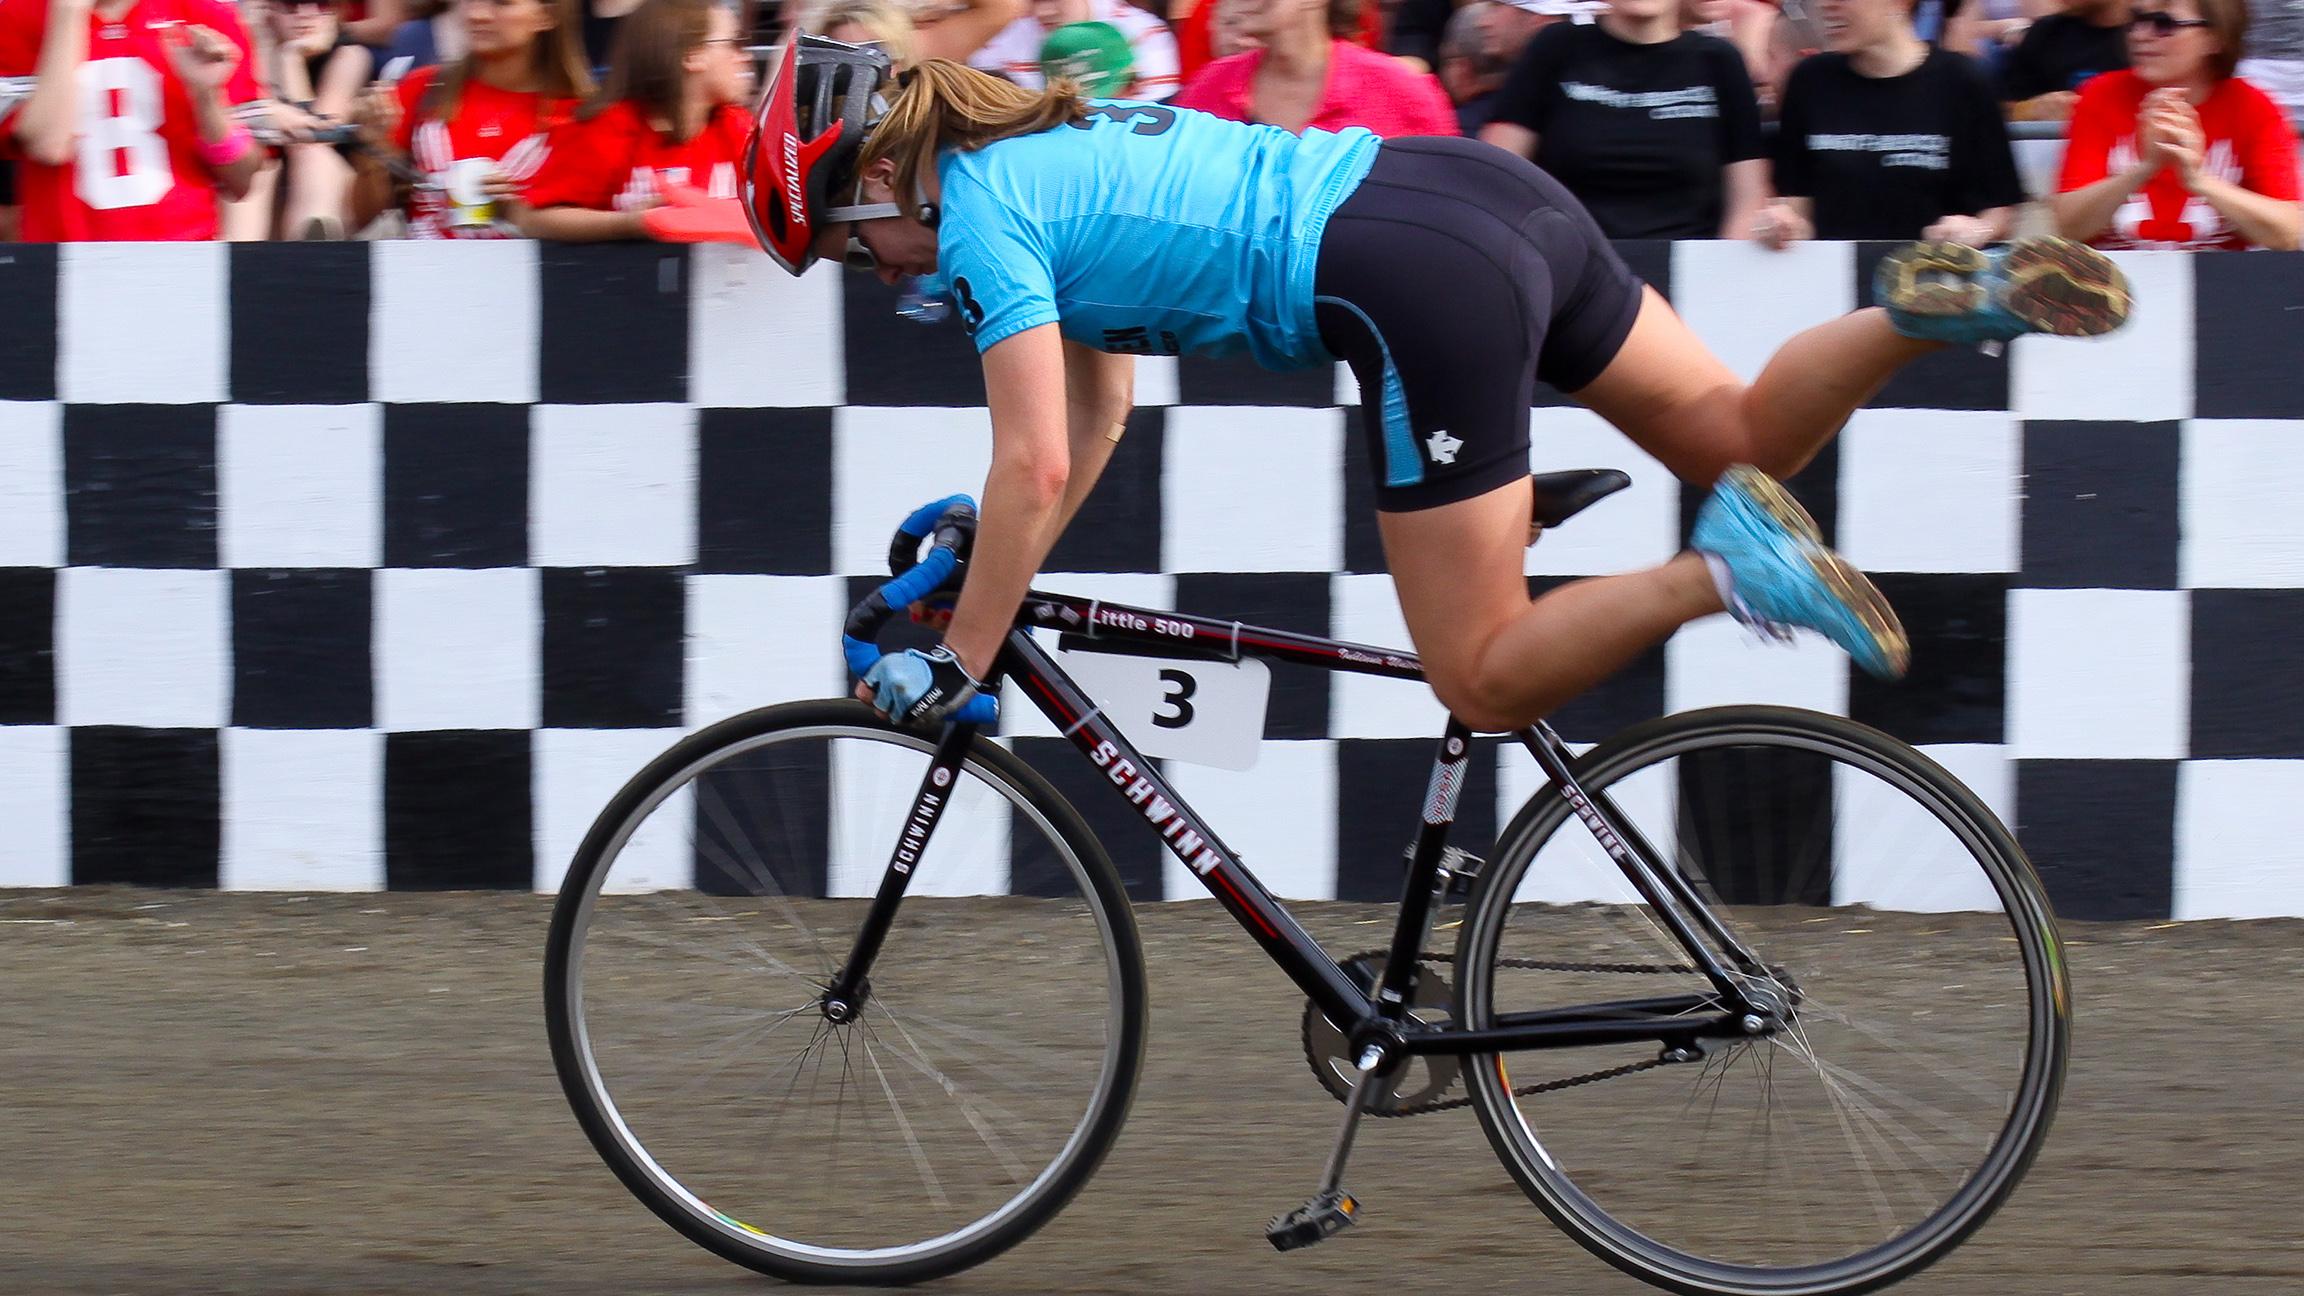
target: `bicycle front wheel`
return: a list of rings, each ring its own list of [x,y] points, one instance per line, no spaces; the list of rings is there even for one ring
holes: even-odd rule
[[[856,1015],[825,1006],[833,971],[845,963],[931,763],[932,742],[879,721],[861,702],[812,702],[765,708],[698,732],[655,761],[611,800],[580,848],[558,899],[546,959],[546,996],[554,1060],[567,1096],[594,1146],[632,1192],[680,1232],[729,1260],[793,1281],[906,1282],[940,1276],[983,1261],[1028,1236],[1084,1184],[1120,1129],[1140,1067],[1147,1009],[1140,943],[1118,874],[1076,813],[1031,769],[987,737],[975,742],[874,962]]]
[[[2069,989],[2053,918],[2028,860],[1990,809],[1937,763],[1903,743],[1846,719],[1779,708],[1741,707],[1677,715],[1637,726],[1587,753],[1574,768],[1585,793],[1612,806],[1717,924],[1704,943],[1753,956],[1740,975],[1761,994],[1788,1005],[1782,1025],[1750,1038],[1703,1041],[1703,1056],[1558,1088],[1554,1082],[1658,1061],[1658,1044],[1468,1058],[1471,1093],[1490,1144],[1531,1198],[1578,1242],[1624,1270],[1675,1291],[1723,1296],[1788,1296],[1865,1291],[1911,1274],[1949,1251],[2006,1199],[2046,1136],[2066,1065]],[[1514,819],[1485,870],[1459,947],[1461,1021],[1477,1029],[1510,1012],[1716,992],[1558,793],[1546,787]]]

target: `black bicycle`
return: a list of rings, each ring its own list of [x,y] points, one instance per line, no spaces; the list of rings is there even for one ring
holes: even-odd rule
[[[2058,933],[2031,865],[1993,812],[1937,762],[1880,732],[1838,717],[1775,707],[1727,707],[1649,720],[1577,756],[1543,723],[1514,735],[1542,780],[1482,859],[1447,842],[1475,744],[1465,725],[1447,723],[1406,851],[1398,919],[1386,948],[1338,959],[1317,944],[1064,668],[1058,654],[1123,654],[1218,673],[1258,660],[1418,681],[1413,655],[1200,617],[1033,592],[998,665],[1305,994],[1304,1047],[1317,1079],[1346,1104],[1337,1144],[1312,1200],[1272,1221],[1270,1241],[1286,1249],[1327,1238],[1358,1212],[1341,1179],[1358,1120],[1472,1106],[1504,1167],[1559,1228],[1620,1269],[1681,1293],[1856,1293],[1903,1278],[1947,1253],[2004,1202],[2046,1137],[2066,1064],[2070,999]],[[1072,805],[969,715],[931,735],[891,727],[861,702],[773,705],[706,727],[657,758],[608,803],[573,860],[551,924],[545,990],[555,1063],[578,1119],[611,1168],[660,1218],[721,1257],[792,1281],[910,1282],[976,1265],[1027,1237],[1080,1189],[1118,1134],[1138,1077],[1148,1017],[1142,949],[1119,875]],[[858,607],[847,627],[851,665],[869,664],[880,627],[901,608],[956,585],[974,513],[958,506],[915,513],[891,547],[897,578]],[[1551,528],[1627,480],[1601,470],[1539,477],[1535,522]],[[1426,948],[1438,912],[1465,905],[1453,950]]]

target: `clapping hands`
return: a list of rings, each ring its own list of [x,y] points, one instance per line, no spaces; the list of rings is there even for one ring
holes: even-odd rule
[[[2157,169],[2173,168],[2187,189],[2195,183],[2204,160],[2205,136],[2197,111],[2179,88],[2162,88],[2149,92],[2139,113],[2137,135],[2140,163]]]

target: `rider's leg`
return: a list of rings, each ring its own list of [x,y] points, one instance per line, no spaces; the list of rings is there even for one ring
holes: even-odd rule
[[[1779,478],[1797,472],[1900,367],[1944,345],[1898,335],[1882,309],[1866,308],[1808,329],[1785,343],[1748,387],[1726,367],[1653,289],[1647,289],[1631,332],[1598,378],[1572,395],[1621,430],[1683,480],[1706,486],[1731,464],[1749,463]]]
[[[1702,558],[1687,552],[1649,570],[1574,581],[1531,602],[1521,564],[1532,496],[1524,478],[1469,499],[1417,511],[1379,513],[1379,529],[1409,631],[1434,689],[1451,712],[1477,729],[1502,730],[1528,724],[1603,680],[1688,622],[1723,610],[1715,584]]]

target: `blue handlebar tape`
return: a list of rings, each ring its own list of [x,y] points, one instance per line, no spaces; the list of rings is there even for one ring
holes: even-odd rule
[[[899,528],[901,532],[916,539],[925,539],[937,521],[954,505],[963,504],[975,510],[975,501],[968,494],[954,494],[921,507],[908,516]]]
[[[924,598],[952,575],[959,562],[958,555],[950,549],[936,548],[925,559],[901,576],[893,579],[882,586],[879,592],[891,609],[903,608]]]

